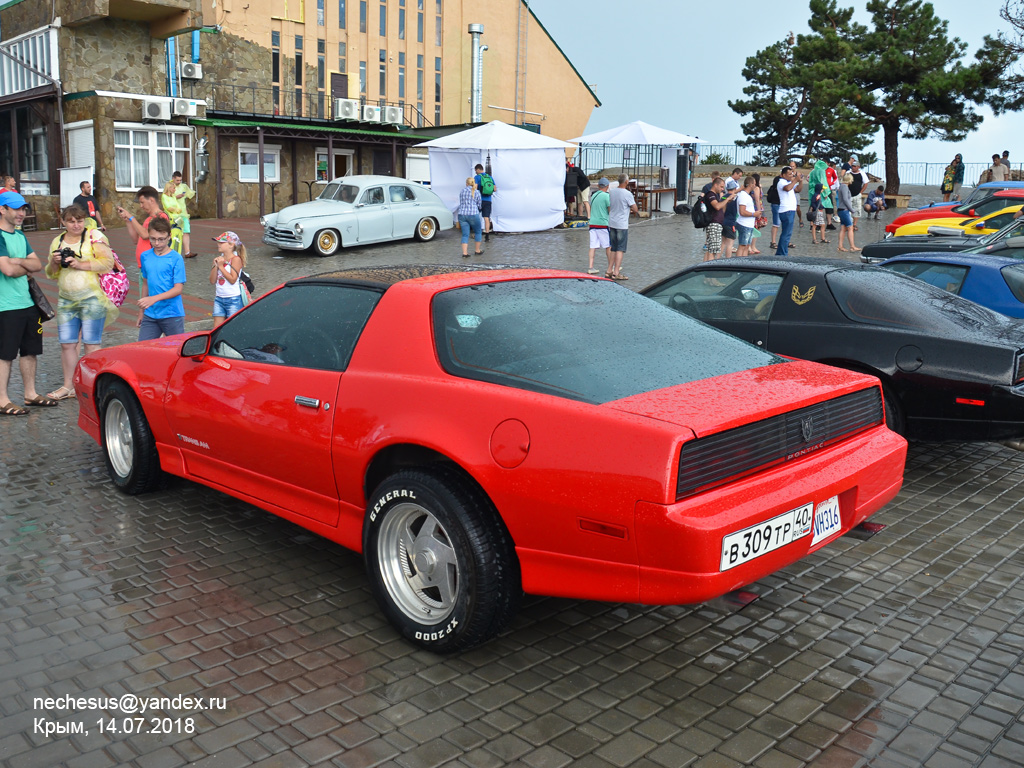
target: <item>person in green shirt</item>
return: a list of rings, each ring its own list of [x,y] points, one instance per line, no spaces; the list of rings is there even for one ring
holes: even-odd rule
[[[43,264],[33,251],[27,239],[20,228],[27,211],[27,201],[16,191],[4,191],[0,196],[0,416],[22,416],[28,413],[27,409],[16,406],[7,395],[13,360],[17,357],[23,381],[25,406],[57,406],[57,401],[37,394],[35,383],[37,356],[42,353],[42,328],[40,315],[29,293],[28,275],[41,271]]]
[[[164,189],[161,202],[163,209],[169,216],[173,225],[179,227],[182,231],[182,255],[187,258],[191,258],[197,255],[190,250],[190,218],[187,206],[187,201],[193,199],[196,193],[182,180],[182,175],[181,171],[175,171]]]
[[[594,255],[597,248],[604,248],[608,259],[608,272],[612,271],[612,260],[608,227],[609,215],[609,204],[610,200],[608,190],[610,182],[605,176],[598,181],[598,189],[590,199],[589,237],[590,241],[588,274],[596,274],[600,270],[594,269]]]

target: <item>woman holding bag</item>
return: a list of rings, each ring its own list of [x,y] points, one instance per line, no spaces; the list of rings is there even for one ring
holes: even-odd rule
[[[105,235],[97,229],[86,230],[87,212],[73,204],[62,211],[61,218],[65,231],[53,240],[45,270],[47,276],[58,281],[59,295],[57,310],[58,336],[61,347],[61,360],[64,380],[62,386],[47,395],[51,400],[58,401],[74,397],[73,376],[78,359],[78,346],[80,336],[87,354],[100,349],[104,327],[116,319],[120,311],[103,290],[99,278],[100,274],[113,272],[115,259]]]
[[[247,252],[238,235],[232,231],[227,231],[212,239],[217,243],[218,255],[214,257],[209,279],[211,284],[216,285],[213,315],[215,329],[245,304],[244,295],[245,288],[240,278],[247,261]]]

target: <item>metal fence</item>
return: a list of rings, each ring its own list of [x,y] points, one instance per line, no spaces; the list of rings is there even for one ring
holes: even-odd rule
[[[940,186],[948,162],[898,162],[897,167],[901,184],[929,186]],[[714,153],[728,159],[722,164],[742,166],[752,165],[754,158],[758,153],[758,148],[738,146],[734,144],[700,144],[700,157],[705,158]],[[984,172],[991,166],[987,161],[979,163],[965,163],[964,183],[967,187],[976,185]],[[864,168],[871,175],[884,179],[886,174],[884,158]],[[1024,176],[1024,163],[1011,164],[1011,169],[1019,172]]]

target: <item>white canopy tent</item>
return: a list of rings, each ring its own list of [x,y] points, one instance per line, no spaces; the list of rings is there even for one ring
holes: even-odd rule
[[[642,145],[667,146],[707,143],[696,137],[651,125],[642,121],[635,121],[618,127],[571,139],[574,143],[585,144]]]
[[[474,175],[474,166],[479,163],[487,167],[488,157],[495,184],[491,222],[496,231],[535,231],[552,228],[564,221],[565,148],[573,145],[497,121],[493,122],[420,144],[428,149],[431,187],[454,212],[458,206],[458,197],[467,177]]]
[[[677,188],[677,160],[680,153],[706,142],[694,136],[654,126],[642,121],[635,121],[624,125],[571,139],[580,145],[580,165],[589,172],[619,167],[640,185],[655,190],[660,190],[658,204],[665,205],[671,202],[671,194],[666,188]],[[686,179],[682,187],[688,190],[690,180]]]

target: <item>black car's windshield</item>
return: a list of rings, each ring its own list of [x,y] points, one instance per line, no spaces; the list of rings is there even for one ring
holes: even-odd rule
[[[1004,324],[1006,318],[986,308],[935,286],[889,270],[877,269],[842,269],[827,273],[826,280],[840,309],[850,320],[868,324],[923,331],[947,335],[961,336],[966,332],[986,332]]]
[[[502,282],[450,290],[435,297],[433,305],[435,336],[442,366],[453,375],[595,403],[602,403],[661,388],[782,362],[779,358],[613,283],[588,279],[546,279]]]
[[[978,241],[982,246],[997,242],[1006,238],[1024,235],[1024,219],[1018,219],[1005,226],[997,232],[986,235]]]

